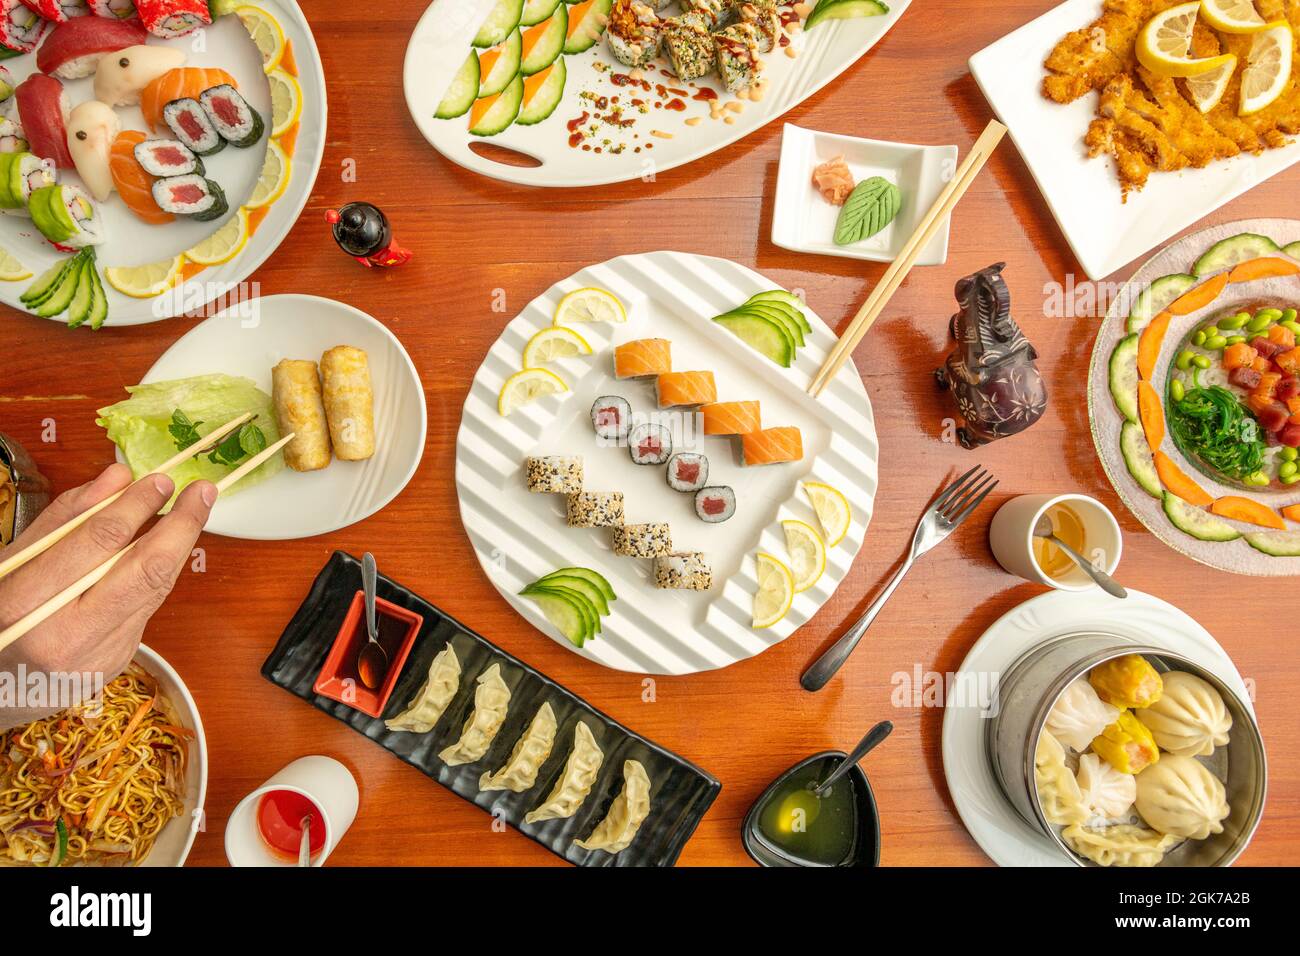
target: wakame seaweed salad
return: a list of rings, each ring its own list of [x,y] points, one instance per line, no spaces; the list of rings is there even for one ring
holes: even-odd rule
[[[1258,423],[1232,392],[1225,388],[1216,386],[1188,388],[1180,399],[1170,397],[1168,417],[1171,431],[1179,446],[1222,475],[1238,480],[1257,473],[1263,464],[1266,446],[1262,439]]]

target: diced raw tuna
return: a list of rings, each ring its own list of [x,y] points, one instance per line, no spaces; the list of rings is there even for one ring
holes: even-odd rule
[[[1287,376],[1280,381],[1275,394],[1279,401],[1286,402],[1300,394],[1300,379],[1293,376]]]
[[[1279,344],[1263,336],[1259,336],[1251,340],[1250,344],[1260,356],[1270,359],[1279,352],[1283,351],[1283,347]]]
[[[1300,447],[1300,423],[1291,423],[1281,430],[1278,437],[1280,444],[1292,447]]]
[[[1286,407],[1278,403],[1273,403],[1257,411],[1257,417],[1260,425],[1266,432],[1279,432],[1287,425],[1290,414]]]
[[[1248,391],[1258,387],[1262,378],[1261,373],[1250,367],[1237,367],[1230,372],[1228,378],[1230,383]]]

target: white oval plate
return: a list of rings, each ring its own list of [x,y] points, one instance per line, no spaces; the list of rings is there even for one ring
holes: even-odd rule
[[[577,654],[614,669],[648,673],[685,674],[727,666],[753,656],[784,639],[816,613],[844,579],[864,539],[877,484],[878,447],[871,404],[852,362],[847,362],[817,401],[805,392],[836,340],[833,332],[805,306],[813,332],[790,369],[779,368],[710,319],[777,285],[758,273],[725,259],[664,251],[614,258],[563,279],[526,307],[489,350],[466,399],[457,442],[456,481],[463,523],[485,572],[504,598],[535,626]],[[739,466],[731,439],[701,436],[693,448],[710,458],[709,483],[731,485],[737,497],[736,515],[722,524],[705,524],[695,516],[692,495],[675,492],[666,484],[664,468],[634,465],[625,447],[598,447],[588,411],[596,397],[612,393],[627,398],[635,412],[655,411],[654,385],[613,378],[612,346],[647,336],[670,339],[674,369],[715,371],[719,401],[759,399],[764,427],[795,425],[803,431],[804,459],[795,463],[747,468]],[[713,588],[705,593],[655,589],[649,561],[615,556],[607,529],[567,528],[562,495],[530,494],[522,477],[525,456],[582,455],[588,490],[624,491],[628,522],[668,521],[675,550],[705,551],[713,567]],[[785,618],[767,630],[751,627],[757,550],[788,562],[780,521],[792,517],[818,528],[815,512],[798,485],[805,480],[823,481],[841,490],[852,504],[853,522],[845,539],[828,551],[826,571],[811,589],[798,594]],[[497,409],[497,395],[506,378],[520,368],[523,347],[535,332],[549,325],[564,293],[590,285],[617,294],[629,313],[626,324],[584,323],[578,330],[594,349],[591,356],[566,358],[549,366],[571,387],[567,395],[545,397],[502,419]],[[519,591],[540,576],[569,565],[593,568],[609,580],[617,596],[600,634],[580,649],[569,643]]]
[[[282,358],[318,359],[325,350],[344,343],[367,351],[373,384],[377,448],[373,458],[360,462],[333,461],[326,469],[302,474],[287,468],[263,482],[219,500],[205,530],[219,535],[256,540],[296,539],[331,532],[377,513],[402,491],[420,463],[425,443],[427,419],[423,388],[417,370],[396,336],[373,317],[334,300],[304,295],[277,295],[254,300],[241,308],[231,308],[199,324],[164,353],[143,378],[144,384],[218,372],[248,378],[270,395],[272,367]]]
[[[109,239],[95,251],[109,305],[108,326],[141,325],[199,309],[243,283],[279,246],[307,204],[323,153],[326,124],[326,87],[319,54],[306,18],[294,0],[249,0],[276,18],[293,48],[304,100],[287,191],[271,205],[265,220],[234,259],[207,268],[182,285],[151,299],[136,299],[115,290],[102,275],[105,267],[142,265],[174,257],[209,236],[231,218],[250,195],[259,177],[270,136],[270,92],[260,55],[237,16],[227,15],[197,34],[168,41],[151,38],[148,44],[172,46],[187,52],[186,66],[223,68],[234,76],[241,92],[266,121],[268,132],[256,146],[245,149],[229,147],[204,160],[208,176],[224,187],[231,211],[217,221],[202,223],[179,217],[172,223],[157,226],[138,221],[115,192],[100,205]],[[66,256],[47,243],[28,218],[12,212],[0,213],[0,244],[37,276]],[[26,312],[19,298],[33,280],[0,282],[0,302]],[[93,98],[93,77],[63,82],[72,107]],[[4,61],[17,83],[36,71],[34,53]],[[148,132],[139,107],[118,107],[123,129]],[[59,182],[82,184],[74,170],[59,170]],[[52,320],[66,323],[66,314]],[[246,299],[255,293],[244,292],[239,298]],[[169,136],[164,128],[154,136]]]
[[[709,120],[709,105],[686,98],[686,111],[650,110],[628,131],[640,134],[621,154],[587,152],[570,146],[566,123],[584,111],[580,92],[631,99],[631,88],[612,85],[609,72],[625,73],[630,69],[611,57],[603,37],[590,51],[564,57],[568,76],[562,101],[549,118],[531,127],[513,125],[499,135],[485,138],[469,135],[467,116],[446,120],[435,119],[434,112],[466,58],[476,31],[493,7],[496,0],[434,0],[415,28],[405,55],[404,84],[407,106],[422,134],[440,153],[461,166],[490,177],[528,185],[555,187],[591,186],[637,179],[694,161],[731,144],[781,116],[830,83],[866,53],[896,24],[912,0],[889,0],[890,12],[880,16],[824,22],[808,34],[796,33],[793,43],[799,55],[792,59],[777,51],[762,55],[770,84],[761,102],[742,102],[743,111],[729,114],[735,123]],[[472,141],[504,146],[542,161],[534,168],[512,166],[481,156],[470,149]],[[720,101],[728,100],[715,72],[690,84],[689,88],[709,87],[719,94]],[[664,64],[662,71],[645,74],[649,82],[683,88]],[[634,152],[635,143],[653,143],[651,152]],[[670,139],[653,136],[651,129],[672,135]],[[693,117],[704,118],[697,126],[685,125]],[[670,16],[676,12],[671,6],[660,13]]]

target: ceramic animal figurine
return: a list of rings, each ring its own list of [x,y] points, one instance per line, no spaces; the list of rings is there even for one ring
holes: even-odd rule
[[[1010,315],[1010,295],[1000,274],[1006,263],[998,263],[959,280],[954,288],[960,311],[950,319],[950,333],[957,346],[935,375],[940,386],[951,390],[965,423],[956,433],[964,448],[975,448],[1026,430],[1043,415],[1047,404],[1046,389],[1036,363],[1037,353]]]

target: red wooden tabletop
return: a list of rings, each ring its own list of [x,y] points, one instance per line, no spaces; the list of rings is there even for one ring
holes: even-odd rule
[[[407,490],[382,513],[331,535],[291,542],[245,542],[205,535],[206,572],[186,572],[145,636],[182,674],[199,703],[210,743],[207,824],[190,857],[191,864],[223,864],[223,826],[236,801],[289,761],[307,752],[335,755],[353,770],[361,786],[360,814],[330,862],[342,865],[558,864],[560,860],[515,831],[494,832],[489,818],[345,726],[260,678],[259,667],[331,550],[375,551],[382,570],[637,731],[712,771],[724,788],[680,858],[687,865],[742,865],[739,822],[762,788],[785,767],[820,748],[850,748],[872,722],[889,718],[897,730],[866,762],[881,810],[884,865],[988,863],[957,817],[939,757],[943,709],[892,705],[896,675],[955,671],[973,642],[998,616],[1044,590],[1003,573],[989,553],[986,531],[994,506],[986,506],[908,577],[837,680],[815,695],[798,688],[798,674],[857,617],[906,550],[916,516],[947,474],[980,461],[1002,478],[992,505],[1020,493],[1082,491],[1111,505],[1126,535],[1121,580],[1184,608],[1216,636],[1257,691],[1256,707],[1270,757],[1269,799],[1262,824],[1242,863],[1290,864],[1300,855],[1300,742],[1293,710],[1300,651],[1276,581],[1245,580],[1195,564],[1165,547],[1124,510],[1102,472],[1090,437],[1083,388],[1097,319],[1049,317],[1044,301],[1053,284],[1085,279],[1013,145],[1006,140],[954,214],[948,263],[914,270],[854,357],[874,407],[880,443],[880,486],[866,543],[847,579],[818,615],[782,644],[749,661],[712,673],[657,679],[649,696],[640,677],[589,664],[534,630],[507,606],[482,573],[461,527],[452,477],[460,408],[481,358],[509,318],[551,284],[587,264],[625,253],[672,249],[729,257],[805,294],[816,311],[841,330],[885,267],[784,251],[768,240],[781,133],[777,123],[707,158],[644,182],[577,190],[539,190],[483,179],[444,160],[424,142],[406,112],[401,87],[403,53],[421,4],[392,4],[380,18],[366,5],[319,0],[306,5],[329,79],[329,127],[324,162],[308,207],[287,240],[255,276],[263,294],[309,292],[339,299],[375,315],[401,338],[423,377],[430,419],[424,461]],[[966,68],[967,56],[1051,7],[1050,0],[916,0],[895,29],[843,76],[785,117],[808,128],[904,142],[969,146],[992,115]],[[0,429],[24,443],[59,490],[86,481],[114,459],[93,410],[119,399],[196,320],[89,332],[5,310],[0,352]],[[943,440],[944,420],[954,413],[930,378],[945,354],[956,279],[1003,260],[1015,316],[1039,352],[1052,406],[1031,432],[973,453]],[[384,207],[415,261],[397,270],[364,270],[339,254],[322,219],[325,209],[353,198]],[[1294,207],[1300,168],[1292,168],[1195,225],[1285,213]],[[502,290],[509,307],[492,310]]]

